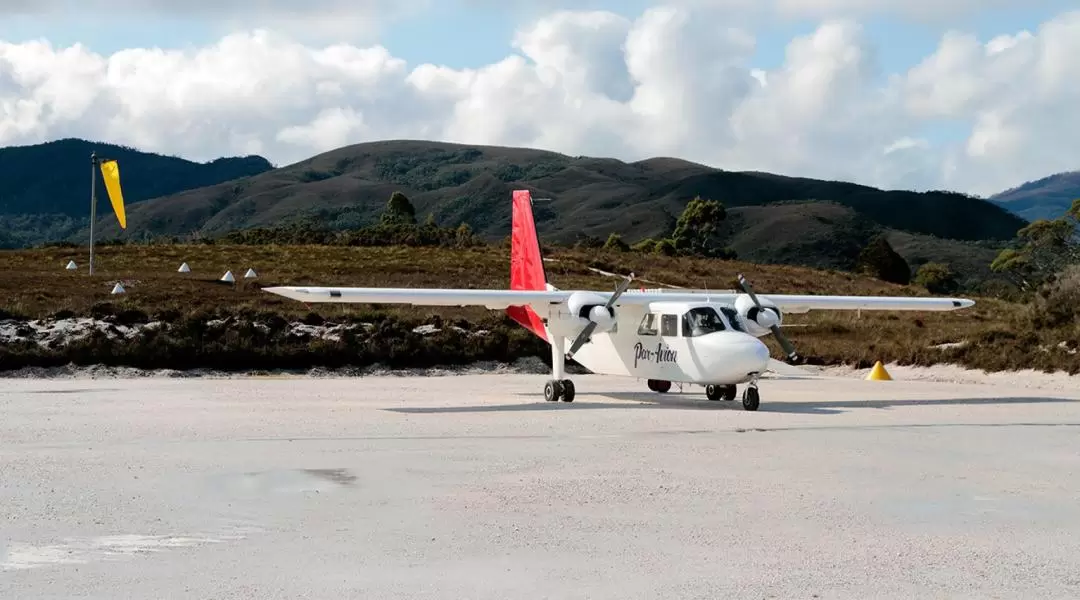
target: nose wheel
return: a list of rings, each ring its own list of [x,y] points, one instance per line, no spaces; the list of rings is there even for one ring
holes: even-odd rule
[[[756,384],[750,384],[744,391],[742,397],[742,404],[744,409],[748,411],[755,411],[759,408],[760,400],[758,390]]]

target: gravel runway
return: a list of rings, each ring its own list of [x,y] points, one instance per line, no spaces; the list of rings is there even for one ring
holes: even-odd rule
[[[763,380],[761,410],[746,413],[739,402],[708,402],[700,388],[658,396],[633,379],[577,375],[575,403],[544,403],[542,375],[467,375],[431,377],[200,379],[11,379],[0,381],[0,598],[468,598],[472,599],[579,598],[1080,598],[1080,393],[994,384],[911,381],[872,382],[840,377]]]

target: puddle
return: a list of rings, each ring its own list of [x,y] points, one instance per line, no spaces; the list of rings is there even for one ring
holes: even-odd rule
[[[290,494],[310,492],[329,492],[356,485],[358,478],[347,469],[280,469],[245,473],[237,475],[227,475],[217,478],[224,488],[229,491],[260,495],[275,494]]]
[[[24,570],[51,566],[82,565],[100,561],[112,561],[144,555],[160,553],[172,550],[194,548],[210,544],[217,544],[244,539],[252,530],[241,528],[232,528],[213,535],[198,534],[180,535],[159,535],[121,534],[82,538],[70,538],[56,543],[39,545],[13,542],[0,553],[0,570]]]

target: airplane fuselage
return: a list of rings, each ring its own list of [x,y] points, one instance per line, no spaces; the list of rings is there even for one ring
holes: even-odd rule
[[[745,383],[766,370],[770,357],[768,348],[756,337],[746,332],[741,323],[724,317],[715,304],[700,303],[659,302],[643,306],[624,306],[617,312],[614,326],[602,331],[596,329],[591,337],[573,356],[573,360],[595,373],[683,383],[726,385]],[[546,319],[549,340],[557,336],[572,340],[584,327],[580,320],[563,308],[555,307]],[[701,313],[710,314],[709,328],[695,327],[692,317],[700,317]]]

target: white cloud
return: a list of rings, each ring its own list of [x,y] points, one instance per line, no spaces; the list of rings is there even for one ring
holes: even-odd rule
[[[945,35],[936,51],[908,71],[881,76],[871,41],[853,19],[826,20],[812,33],[790,41],[783,64],[771,70],[754,64],[755,36],[719,18],[710,0],[677,0],[675,5],[655,7],[633,19],[601,11],[556,11],[517,32],[513,52],[501,61],[476,69],[453,69],[428,63],[411,67],[381,47],[311,46],[262,30],[228,35],[212,46],[187,51],[134,48],[103,57],[81,47],[55,48],[44,42],[0,45],[0,145],[31,143],[63,136],[96,138],[199,159],[258,151],[281,165],[348,143],[390,138],[414,138],[541,147],[564,152],[635,159],[658,155],[678,156],[731,169],[751,169],[855,181],[889,187],[946,188],[989,194],[1047,174],[1080,167],[1080,112],[1080,13],[1063,14],[1034,31],[1005,32],[984,41],[959,32]],[[967,130],[960,139],[941,141],[934,128],[959,123]]]

